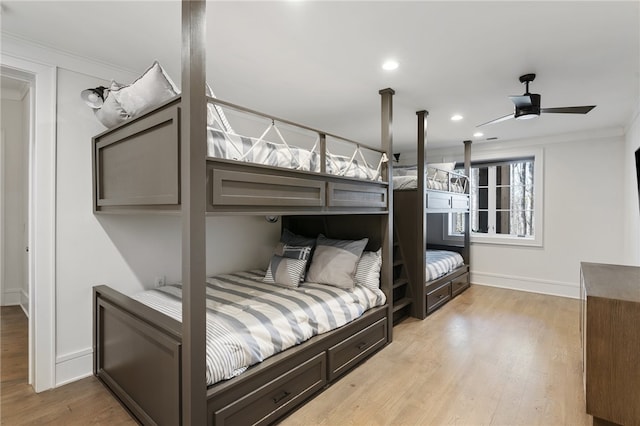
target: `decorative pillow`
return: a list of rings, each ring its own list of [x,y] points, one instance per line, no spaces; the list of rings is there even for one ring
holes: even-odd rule
[[[298,272],[298,283],[304,281],[304,276],[307,269],[307,264],[311,255],[311,246],[292,246],[282,243],[277,245],[263,281],[270,284],[277,284],[289,287],[298,287],[297,282],[295,286],[291,284],[290,273]],[[283,263],[281,259],[303,260],[302,269],[298,271],[299,263],[286,261]],[[285,274],[286,275],[278,275],[278,271]],[[274,262],[278,263],[275,266]]]
[[[312,238],[299,235],[292,232],[285,228],[282,233],[280,241],[288,245],[299,246],[309,246],[314,247],[316,244],[316,238]]]
[[[122,123],[131,117],[131,116],[125,111],[110,90],[100,109],[94,109],[94,114],[96,117],[105,127],[110,128]]]
[[[310,254],[309,258],[312,258],[315,248],[316,242],[316,238],[311,238],[296,234],[292,232],[285,228],[282,233],[280,240],[281,244],[292,246],[306,246],[310,247]],[[305,274],[302,278],[302,282],[306,280],[306,273],[308,272],[310,265],[308,261],[305,270]]]
[[[356,267],[355,280],[356,284],[375,290],[380,288],[380,272],[382,264],[381,249],[375,252],[364,251]]]
[[[130,85],[121,87],[117,90],[112,89],[111,93],[129,115],[134,117],[149,109],[154,107],[171,98],[177,95],[179,92],[175,85],[157,61],[155,61],[152,66],[145,71],[141,77],[140,77]]]
[[[297,259],[274,255],[271,259],[265,276],[262,282],[284,286],[285,287],[294,288],[298,287],[301,278],[304,274],[307,261],[306,259]]]
[[[368,238],[357,240],[338,240],[326,238],[324,235],[320,234],[317,239],[316,245],[309,270],[307,276],[307,281],[335,286],[340,288],[351,289],[354,287],[354,276],[357,264],[368,241]]]

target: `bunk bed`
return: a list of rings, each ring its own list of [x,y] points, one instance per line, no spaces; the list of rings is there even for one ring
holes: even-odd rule
[[[391,268],[393,195],[389,189],[390,165],[384,161],[391,154],[392,89],[381,90],[382,121],[380,163],[368,165],[357,144],[351,158],[332,154],[327,147],[329,137],[351,141],[205,95],[204,37],[205,1],[182,1],[183,49],[182,94],[93,138],[93,209],[95,214],[179,214],[183,222],[182,282],[166,291],[181,299],[181,314],[160,311],[144,295],[128,296],[105,285],[93,287],[94,373],[141,424],[270,424],[282,418],[392,341]],[[264,360],[233,371],[229,377],[207,378],[206,334],[210,333],[207,310],[212,299],[221,306],[215,284],[235,285],[228,276],[206,277],[204,261],[205,215],[238,215],[281,216],[284,244],[286,234],[313,240],[361,241],[362,252],[380,253],[379,295],[376,302],[335,329],[306,338],[279,353],[276,349]],[[298,161],[259,164],[259,154],[237,158],[238,153],[222,155],[219,146],[238,141],[255,154],[262,139],[241,136],[224,126],[207,126],[207,111],[216,106],[266,118],[275,125],[293,126],[318,135],[318,145],[306,151],[307,166]],[[235,274],[236,280],[249,281],[262,299],[283,295],[267,296],[261,286],[278,290],[263,283],[262,272],[249,271]],[[234,298],[233,308],[245,312],[246,306]],[[302,293],[321,291],[316,283]],[[291,158],[296,148],[291,146],[283,148]],[[313,270],[313,256],[307,278]]]
[[[469,287],[469,189],[471,141],[464,141],[464,154],[465,174],[456,172],[453,167],[431,164],[426,162],[426,129],[427,111],[419,111],[418,116],[418,141],[417,164],[411,167],[394,168],[393,182],[394,222],[393,301],[394,309],[393,320],[397,322],[408,315],[423,319]],[[442,238],[443,217],[452,213],[464,214],[464,231],[458,241],[453,242]],[[438,221],[437,235],[431,235],[426,230],[433,219]]]

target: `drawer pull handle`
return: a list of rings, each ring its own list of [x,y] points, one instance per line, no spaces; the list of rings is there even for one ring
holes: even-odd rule
[[[367,345],[367,343],[365,342],[363,342],[357,345],[357,349],[360,350],[364,349]]]
[[[285,391],[282,392],[282,393],[277,396],[273,398],[273,402],[276,404],[278,403],[290,395],[292,393]]]
[[[441,299],[445,297],[444,294],[440,294],[438,297],[438,299]]]

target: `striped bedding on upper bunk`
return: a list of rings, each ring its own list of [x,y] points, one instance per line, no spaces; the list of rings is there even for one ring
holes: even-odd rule
[[[320,172],[320,156],[318,152],[284,144],[239,135],[225,132],[221,130],[208,127],[208,156],[217,158],[228,159],[304,171]],[[338,155],[327,153],[327,159],[326,172],[331,175],[350,177],[367,180],[381,180],[380,171],[362,161]]]
[[[368,309],[383,305],[386,301],[384,292],[357,285],[352,291],[315,283],[304,283],[298,288],[285,288],[262,282],[266,271],[252,270],[207,278],[206,291],[207,303],[206,359],[207,363],[206,380],[208,385],[237,376],[250,366],[319,334],[335,329],[359,317]],[[179,283],[136,294],[133,298],[181,322],[181,301],[182,289]]]
[[[449,273],[465,263],[460,253],[442,250],[426,250],[426,282],[432,281]]]

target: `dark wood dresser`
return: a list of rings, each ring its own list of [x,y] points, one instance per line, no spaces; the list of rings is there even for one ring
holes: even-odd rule
[[[640,426],[640,267],[581,262],[581,330],[583,354],[583,368],[587,413],[592,415],[594,425],[605,425],[618,424],[628,426]]]

